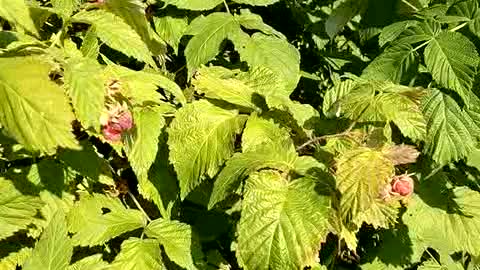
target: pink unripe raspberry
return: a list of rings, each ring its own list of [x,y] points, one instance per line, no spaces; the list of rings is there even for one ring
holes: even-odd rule
[[[128,130],[132,128],[133,126],[133,122],[132,113],[131,115],[130,111],[123,111],[117,117],[116,121],[120,126],[122,130]]]
[[[408,196],[413,193],[414,186],[414,182],[412,178],[410,176],[406,175],[400,175],[394,177],[391,183],[392,188],[392,192],[396,193],[402,196]]]
[[[113,142],[117,142],[121,140],[122,128],[117,124],[112,123],[103,127],[102,132],[106,140]]]

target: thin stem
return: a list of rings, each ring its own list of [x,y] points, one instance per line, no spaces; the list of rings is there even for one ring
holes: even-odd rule
[[[454,28],[448,31],[452,32],[455,32],[460,29],[467,25],[468,23],[469,22],[465,22],[461,24]]]
[[[296,151],[299,151],[308,146],[312,144],[314,144],[330,138],[342,137],[349,136],[349,134],[358,121],[356,120],[351,123],[351,124],[346,130],[342,132],[337,134],[333,134],[325,135],[313,138],[296,148]]]
[[[226,0],[223,0],[224,5],[225,5],[226,10],[230,15],[231,13],[228,6],[226,2]]]
[[[413,5],[406,0],[400,0],[411,8],[416,12],[420,11],[418,9],[418,8]]]
[[[429,40],[425,42],[414,48],[413,51],[416,51],[425,46],[429,44],[431,40]]]
[[[134,202],[137,207],[145,216],[150,223],[152,221],[145,211],[139,203],[133,194],[132,194],[129,190],[128,193],[130,197]]]

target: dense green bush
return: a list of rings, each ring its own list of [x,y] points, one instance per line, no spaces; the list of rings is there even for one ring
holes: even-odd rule
[[[0,269],[51,270],[140,269],[420,269],[478,269],[480,262],[480,105],[478,82],[480,35],[480,8],[478,0],[324,0],[127,0],[0,0]]]

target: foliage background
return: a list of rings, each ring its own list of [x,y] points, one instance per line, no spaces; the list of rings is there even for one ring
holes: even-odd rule
[[[480,103],[478,88],[480,9],[478,0],[339,0],[335,1],[271,0],[100,0],[87,2],[80,0],[0,0],[0,269],[430,269],[478,269],[480,265],[480,149]]]

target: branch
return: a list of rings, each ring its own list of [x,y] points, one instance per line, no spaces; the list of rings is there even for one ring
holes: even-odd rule
[[[145,215],[146,219],[150,222],[152,221],[140,204],[134,196],[129,190],[128,193],[130,197],[134,202],[138,209]]]
[[[353,121],[349,127],[344,131],[340,133],[336,134],[322,135],[324,136],[315,137],[311,139],[303,144],[296,148],[296,151],[299,151],[308,146],[312,144],[318,143],[322,141],[330,138],[343,137],[349,136],[349,134],[355,125],[356,125],[357,121]]]

